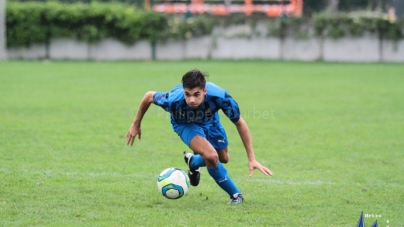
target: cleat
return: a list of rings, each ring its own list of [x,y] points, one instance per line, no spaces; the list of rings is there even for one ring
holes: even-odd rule
[[[231,197],[230,198],[230,202],[229,200],[228,204],[238,204],[242,203],[244,199],[242,195],[243,194],[237,193],[235,194]]]
[[[196,169],[191,168],[190,164],[191,164],[192,157],[195,155],[191,153],[185,153],[184,151],[184,158],[185,162],[188,166],[189,168],[188,172],[188,176],[190,180],[190,184],[193,186],[198,186],[200,179],[200,168]]]

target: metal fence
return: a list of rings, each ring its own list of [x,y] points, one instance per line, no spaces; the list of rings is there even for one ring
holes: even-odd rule
[[[404,0],[336,0],[338,3],[338,10],[342,11],[365,10],[371,10],[378,9],[387,12],[389,6],[396,4],[397,5],[404,4]],[[84,3],[97,2],[112,2],[112,1],[125,3],[137,6],[138,7],[145,7],[145,0],[7,0],[12,1],[24,2],[33,1],[42,2],[55,1],[67,3],[75,3],[80,2]],[[303,14],[308,15],[325,10],[327,8],[327,4],[332,0],[304,0],[303,9]],[[178,0],[169,0],[166,2],[181,2]],[[262,1],[271,1],[269,0],[259,0]],[[152,2],[156,2],[160,0],[155,0]],[[209,0],[213,3],[215,0]],[[186,0],[190,2],[192,0]]]

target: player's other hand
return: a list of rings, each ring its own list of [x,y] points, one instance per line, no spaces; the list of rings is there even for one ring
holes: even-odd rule
[[[267,175],[272,176],[273,174],[273,172],[266,167],[262,165],[258,162],[255,159],[254,161],[250,161],[249,164],[249,172],[250,170],[249,176],[251,177],[253,175],[253,171],[256,169],[260,170],[264,175]]]
[[[136,137],[137,135],[138,137],[138,139],[141,140],[141,129],[140,127],[133,124],[132,124],[126,136],[127,140],[127,145],[131,145],[132,146]]]

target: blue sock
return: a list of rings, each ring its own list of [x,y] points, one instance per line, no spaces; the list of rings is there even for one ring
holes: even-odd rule
[[[191,167],[197,169],[200,167],[205,167],[206,165],[206,164],[204,160],[201,155],[197,154],[194,154],[193,159],[192,157]]]
[[[236,186],[233,181],[228,175],[227,171],[222,163],[219,162],[217,167],[215,168],[207,168],[208,171],[211,176],[215,181],[223,190],[227,192],[230,197],[237,193],[241,193],[239,189]]]

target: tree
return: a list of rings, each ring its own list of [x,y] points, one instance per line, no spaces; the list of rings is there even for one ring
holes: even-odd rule
[[[303,9],[303,11],[304,15],[309,16],[310,16],[314,13],[319,12],[323,10],[324,10],[325,6],[324,1],[314,0],[304,0]]]
[[[386,0],[372,0],[372,10],[374,11],[380,8],[383,11],[381,12],[386,12]]]
[[[338,12],[339,4],[339,0],[325,0],[326,8],[327,11],[332,13],[336,13]]]
[[[373,11],[376,10],[377,7],[380,6],[381,0],[372,0],[372,9]]]

